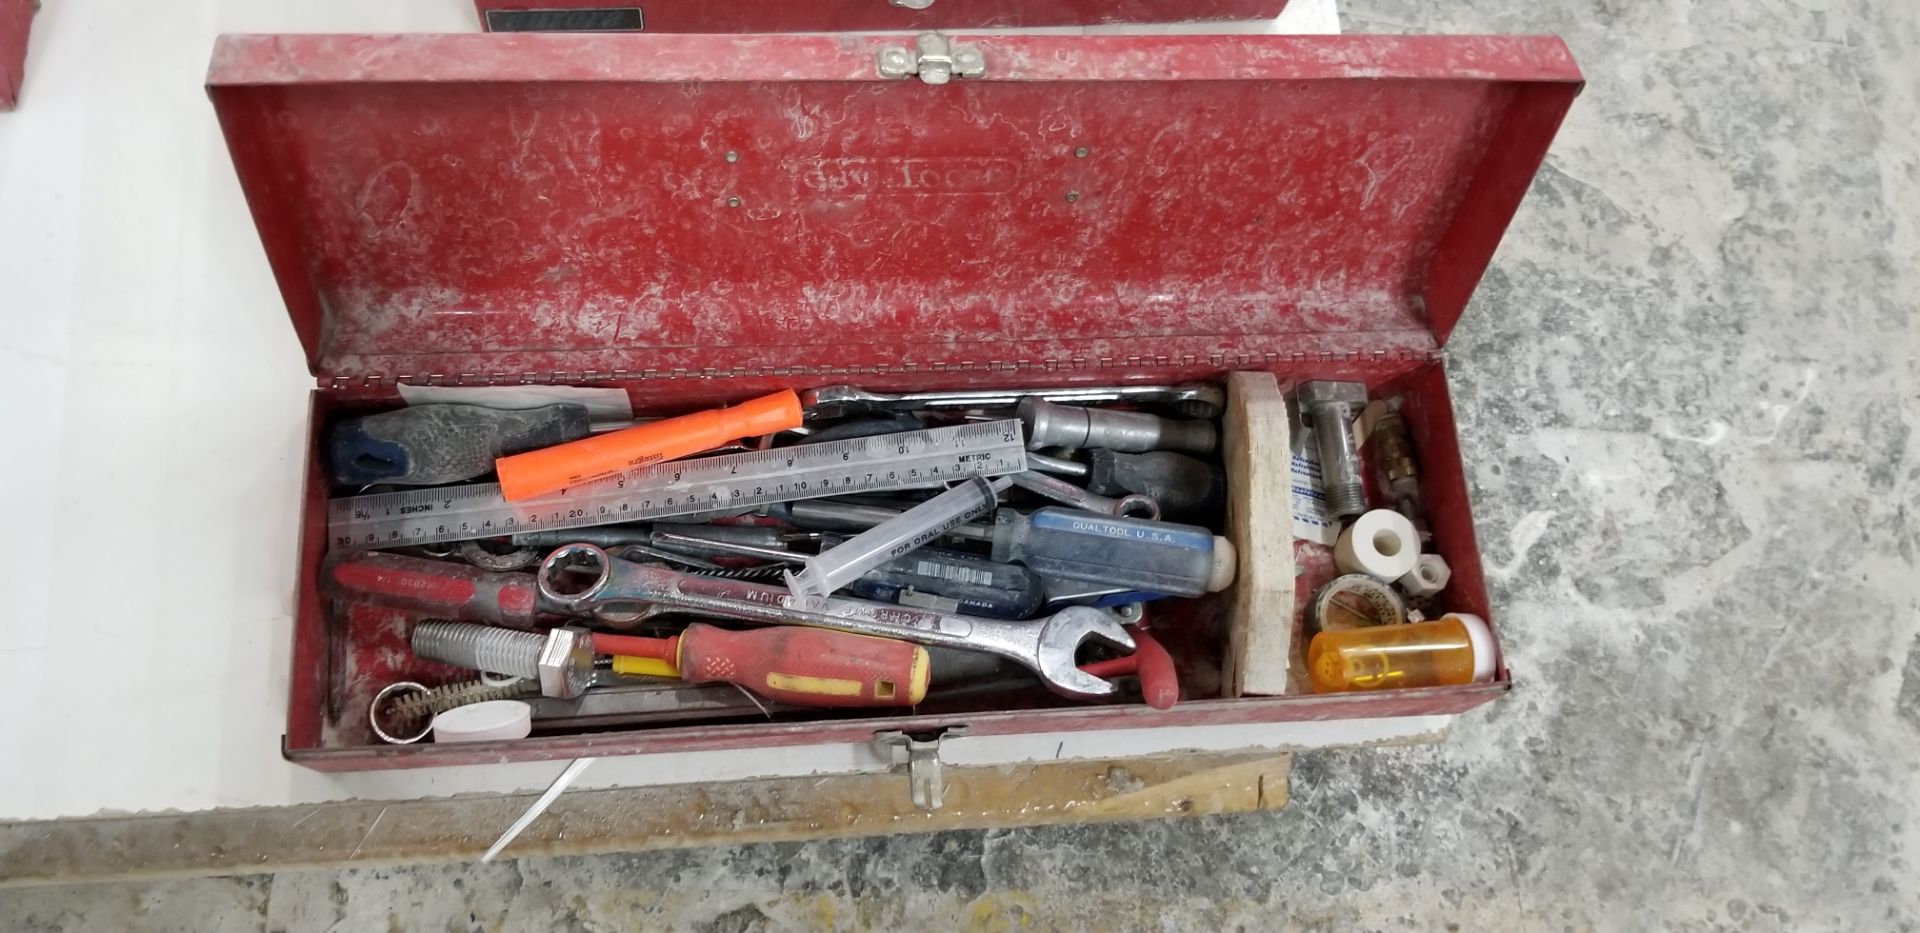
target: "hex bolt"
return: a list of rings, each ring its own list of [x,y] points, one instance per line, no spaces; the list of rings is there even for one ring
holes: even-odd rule
[[[538,680],[543,696],[566,699],[578,696],[592,685],[594,666],[591,633],[583,628],[567,626],[554,628],[544,635],[478,624],[431,620],[416,624],[410,640],[415,655],[421,658],[474,670]]]
[[[1317,380],[1301,383],[1296,398],[1302,415],[1312,425],[1320,455],[1320,470],[1329,516],[1337,520],[1346,520],[1367,511],[1359,453],[1353,430],[1353,420],[1367,402],[1367,390],[1363,383]]]

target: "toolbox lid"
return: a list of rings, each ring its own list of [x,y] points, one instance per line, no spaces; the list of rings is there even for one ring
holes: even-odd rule
[[[914,36],[640,35],[222,36],[207,82],[243,188],[312,370],[324,379],[527,381],[610,373],[883,372],[902,365],[1047,366],[1067,358],[1225,345],[1304,353],[1433,353],[1453,328],[1581,83],[1566,46],[1555,37],[1231,36],[955,36],[982,57],[985,74],[938,84],[881,76],[883,55],[913,54]]]

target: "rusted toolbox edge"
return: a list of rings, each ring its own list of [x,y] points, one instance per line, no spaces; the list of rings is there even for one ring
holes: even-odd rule
[[[877,731],[933,731],[964,724],[971,738],[1051,732],[1150,729],[1457,714],[1491,701],[1511,689],[1507,682],[1471,686],[1339,695],[1315,695],[1190,702],[1162,712],[1140,705],[962,714],[709,726],[608,734],[551,736],[491,743],[294,749],[283,746],[283,755],[291,762],[323,772],[435,767],[581,758],[840,744],[867,744]]]

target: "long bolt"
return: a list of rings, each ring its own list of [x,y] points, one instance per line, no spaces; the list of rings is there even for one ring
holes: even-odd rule
[[[1311,421],[1320,454],[1320,470],[1329,516],[1340,521],[1367,512],[1359,453],[1351,422],[1367,400],[1366,388],[1362,383],[1317,380],[1302,383],[1297,394],[1297,401],[1303,416]]]
[[[538,677],[538,660],[547,640],[544,635],[477,624],[440,621],[427,621],[416,625],[411,638],[412,651],[421,658],[474,670],[532,679]]]
[[[475,624],[430,620],[416,625],[410,640],[414,653],[421,658],[481,671],[539,680],[541,695],[564,698],[575,697],[592,685],[594,665],[591,634],[583,628],[565,626],[552,629],[544,635]]]

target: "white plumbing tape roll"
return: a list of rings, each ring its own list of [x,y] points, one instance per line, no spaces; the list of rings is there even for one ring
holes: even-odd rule
[[[531,704],[516,700],[496,700],[467,705],[448,710],[435,716],[431,724],[435,743],[475,742],[527,738],[531,731]]]
[[[1341,571],[1347,573],[1363,573],[1383,582],[1394,582],[1413,570],[1420,555],[1419,537],[1411,521],[1396,511],[1389,509],[1376,509],[1364,513],[1341,533],[1335,549],[1335,563]]]

